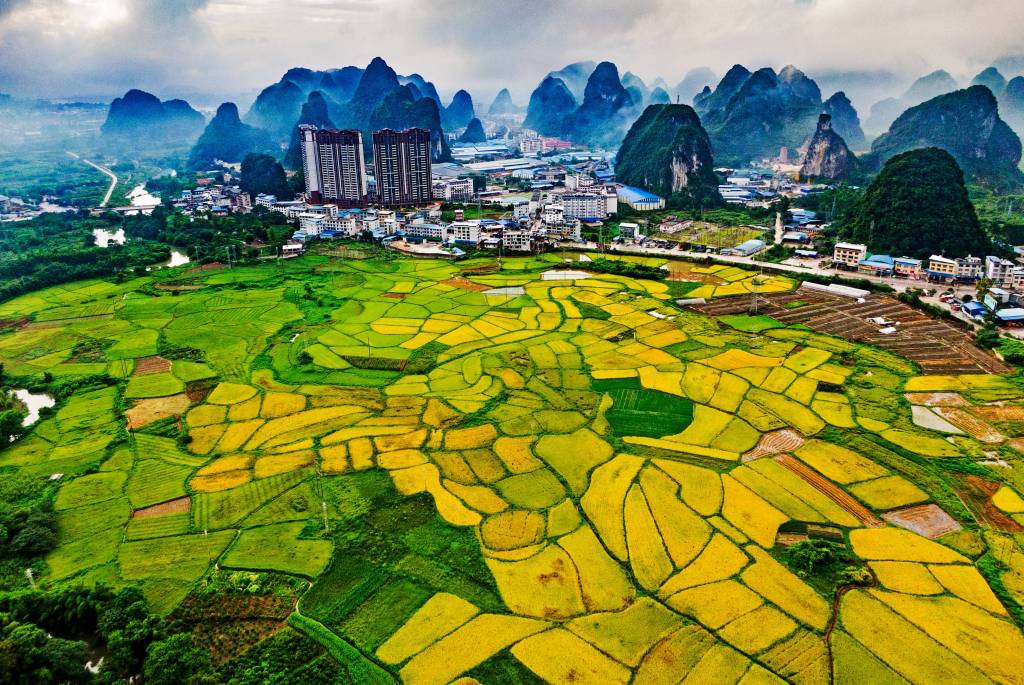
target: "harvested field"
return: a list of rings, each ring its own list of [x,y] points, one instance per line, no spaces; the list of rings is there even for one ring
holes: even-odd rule
[[[132,515],[133,518],[142,518],[175,514],[182,513],[187,513],[190,511],[191,499],[186,496],[158,504],[135,510]]]
[[[917,393],[906,393],[904,396],[911,404],[932,407],[959,407],[970,406],[968,401],[959,394],[951,392],[938,392],[928,393],[921,392]]]
[[[1024,421],[1024,406],[1016,405],[1010,406],[984,406],[971,408],[971,412],[983,419],[995,421]]]
[[[758,312],[787,324],[803,324],[816,331],[853,341],[875,345],[916,362],[924,374],[1001,374],[1009,372],[1009,367],[991,355],[977,348],[965,332],[944,321],[934,319],[919,311],[886,295],[871,294],[862,302],[849,298],[801,288],[797,292],[757,295]],[[693,307],[698,311],[714,316],[742,313],[750,309],[751,303],[746,297],[720,300]],[[871,317],[884,317],[900,322],[898,333],[891,335],[880,334],[877,326],[866,320]],[[797,308],[787,309],[785,304],[798,300],[809,303]]]
[[[157,355],[136,359],[134,375],[143,375],[168,372],[171,370],[171,361]]]
[[[978,440],[988,443],[999,443],[1005,441],[1006,437],[986,422],[966,410],[956,407],[936,407],[934,411],[952,424]]]
[[[947,534],[961,530],[960,524],[936,504],[926,504],[888,512],[883,514],[883,518],[891,523],[930,539],[935,539]]]
[[[385,298],[400,300],[404,299],[409,295],[406,293],[388,292],[380,295]]]
[[[790,429],[782,429],[763,435],[755,448],[743,454],[742,459],[745,462],[768,456],[796,450],[804,443],[804,439],[797,433]]]
[[[971,475],[960,480],[961,487],[957,488],[957,494],[977,520],[981,524],[996,530],[1013,533],[1024,532],[1024,526],[997,508],[992,502],[992,496],[1002,487],[999,482]]]
[[[170,396],[137,400],[134,406],[124,412],[130,429],[138,429],[160,419],[170,416],[179,416],[187,410],[192,401],[187,393],[180,393]]]
[[[464,290],[474,292],[483,292],[489,290],[492,286],[475,283],[461,276],[457,276],[440,282],[443,283],[441,284]]]
[[[782,454],[775,457],[774,460],[796,474],[861,522],[868,527],[876,528],[884,526],[884,523],[862,505],[858,501],[812,469],[790,455]]]

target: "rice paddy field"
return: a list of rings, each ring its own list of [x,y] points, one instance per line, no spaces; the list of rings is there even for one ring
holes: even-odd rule
[[[271,265],[172,271],[120,283],[92,281],[51,288],[1,304],[0,360],[7,375],[90,380],[0,454],[1,471],[58,481],[59,543],[35,575],[39,584],[139,585],[154,610],[171,617],[201,605],[196,593],[226,572],[290,579],[296,596],[247,642],[216,638],[227,659],[254,658],[300,634],[317,649],[289,666],[295,682],[447,684],[556,683],[1021,683],[1024,671],[1024,385],[1016,375],[928,376],[904,357],[763,316],[708,316],[673,303],[685,292],[710,299],[792,290],[797,284],[736,269],[672,263],[665,282],[577,272],[571,280],[550,275],[560,256],[457,263],[305,257]],[[810,560],[796,552],[824,542],[837,558]]]

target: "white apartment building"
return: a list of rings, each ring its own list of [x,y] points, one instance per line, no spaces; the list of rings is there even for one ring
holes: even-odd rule
[[[541,217],[544,224],[548,226],[560,226],[565,224],[565,215],[564,206],[557,204],[548,204],[544,206]]]
[[[513,203],[513,219],[517,221],[524,219],[528,219],[531,215],[530,208],[530,203],[527,201],[520,201]]]
[[[448,234],[454,241],[461,242],[478,243],[480,240],[480,235],[481,231],[479,221],[475,220],[470,220],[466,221],[457,221],[448,225]]]
[[[321,214],[315,213],[301,213],[297,216],[299,223],[299,229],[308,235],[318,235],[322,229],[322,223],[325,217]]]
[[[856,267],[860,261],[866,258],[867,254],[867,245],[840,242],[835,245],[833,256],[833,263],[841,263],[851,267]]]
[[[361,229],[361,222],[352,214],[346,212],[333,217],[326,217],[321,221],[320,226],[321,231],[330,230],[340,232],[347,236],[353,236],[358,235]]]
[[[446,233],[446,228],[442,225],[430,223],[412,223],[406,225],[404,228],[405,235],[410,237],[423,238],[431,240],[443,241]]]
[[[472,200],[474,196],[473,180],[469,178],[457,178],[453,179],[435,179],[432,183],[433,198],[446,201],[465,201]]]
[[[985,277],[991,280],[998,285],[1007,283],[1011,278],[1013,271],[1016,267],[1015,262],[990,255],[985,258]]]
[[[575,192],[563,194],[561,198],[565,219],[602,220],[607,217],[607,202],[604,194]]]
[[[533,237],[531,231],[515,230],[503,230],[501,238],[503,248],[508,251],[516,251],[527,252],[532,250],[533,246]]]

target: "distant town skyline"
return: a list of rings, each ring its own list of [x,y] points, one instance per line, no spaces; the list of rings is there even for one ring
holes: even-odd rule
[[[544,74],[576,60],[610,60],[650,82],[659,75],[674,86],[691,67],[709,66],[720,75],[736,61],[752,68],[792,63],[812,74],[840,71],[889,72],[907,81],[940,67],[965,80],[997,59],[1024,54],[1024,4],[1016,0],[898,0],[740,0],[715,4],[693,0],[590,0],[584,5],[556,0],[523,0],[519,2],[448,0],[288,0],[0,0],[0,92],[43,97],[110,97],[132,87],[168,95],[195,93],[232,95],[257,90],[277,80],[288,67],[332,68],[351,64],[362,66],[379,53],[401,74],[420,72],[447,98],[461,87],[483,100],[507,85],[520,105]],[[1024,72],[1024,56],[1016,61]]]

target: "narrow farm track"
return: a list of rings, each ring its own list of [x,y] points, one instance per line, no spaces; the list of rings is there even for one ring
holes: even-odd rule
[[[773,459],[797,475],[814,487],[868,527],[875,528],[885,527],[885,523],[868,510],[855,499],[816,472],[788,454],[780,454]]]
[[[99,207],[105,207],[109,202],[118,181],[118,176],[108,168],[97,164],[89,160],[82,158],[75,153],[68,151],[68,155],[73,157],[92,167],[110,177],[111,181],[102,201],[100,202]]]

